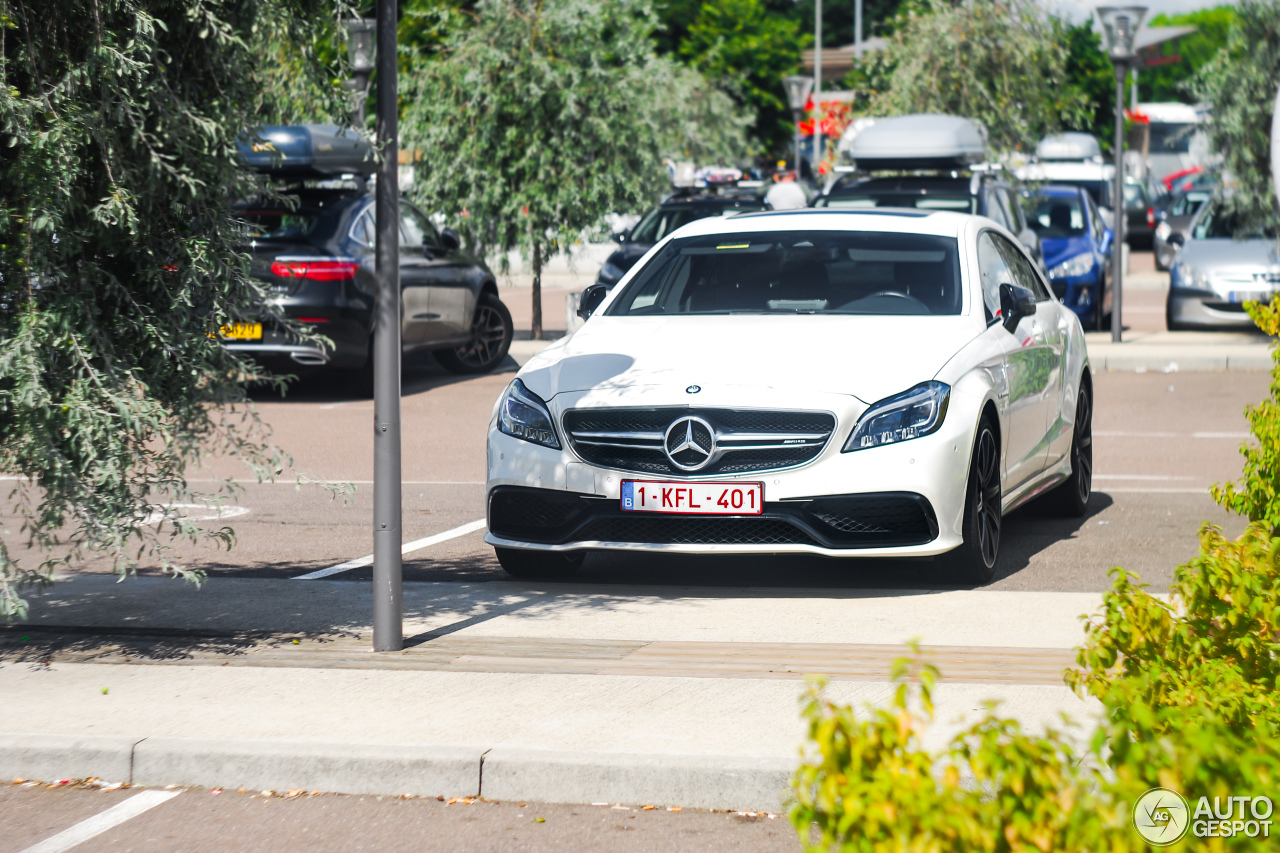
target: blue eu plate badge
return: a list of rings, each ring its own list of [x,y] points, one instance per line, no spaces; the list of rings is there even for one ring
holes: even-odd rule
[[[632,481],[624,481],[621,485],[621,505],[624,510],[630,510],[634,509],[634,485]]]

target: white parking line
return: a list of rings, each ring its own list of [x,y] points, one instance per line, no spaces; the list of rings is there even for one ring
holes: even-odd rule
[[[1198,479],[1196,477],[1188,475],[1160,475],[1138,474],[1093,474],[1093,480],[1124,480],[1147,481],[1186,481]]]
[[[1206,439],[1245,439],[1250,437],[1249,432],[1235,431],[1204,431],[1187,433],[1167,432],[1120,431],[1110,430],[1095,430],[1093,434],[1097,437],[1116,437],[1149,439],[1154,438],[1183,438]]]
[[[178,795],[182,791],[152,790],[143,790],[128,799],[53,836],[25,849],[20,853],[62,853],[158,805]]]
[[[444,532],[406,543],[402,547],[402,555],[406,554],[483,529],[487,526],[485,519],[479,519]],[[368,555],[330,567],[294,577],[295,580],[314,580],[326,578],[342,572],[371,565],[373,561],[373,555]]]

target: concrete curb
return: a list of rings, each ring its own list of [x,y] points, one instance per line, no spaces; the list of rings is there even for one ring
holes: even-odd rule
[[[482,795],[499,800],[525,799],[546,802],[584,803],[605,801],[638,804],[673,805],[701,808],[781,812],[796,761],[792,759],[742,756],[565,752],[496,747],[487,753],[484,761]]]
[[[284,790],[300,789],[349,794],[440,796],[484,796],[490,799],[572,803],[611,802],[781,812],[796,760],[776,757],[603,753],[407,744],[370,744],[0,733],[0,777],[48,780],[98,778],[154,787],[166,785]]]
[[[0,733],[0,778],[31,778],[50,781],[65,779],[95,777],[111,781],[125,781],[131,778],[133,749],[140,738],[116,736],[81,736]]]
[[[1119,371],[1180,372],[1252,371],[1269,372],[1273,365],[1269,346],[1254,344],[1224,345],[1185,347],[1132,344],[1091,344],[1088,349],[1091,364],[1095,370]]]

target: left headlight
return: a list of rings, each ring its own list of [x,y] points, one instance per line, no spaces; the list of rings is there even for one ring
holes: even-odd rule
[[[870,407],[859,420],[841,452],[850,452],[913,439],[935,432],[943,422],[949,402],[950,385],[930,380],[900,394],[881,400]]]
[[[1054,266],[1048,273],[1050,278],[1064,278],[1085,275],[1092,271],[1094,264],[1094,258],[1092,254],[1084,253],[1072,257]]]
[[[544,401],[526,388],[517,378],[505,391],[499,405],[498,422],[499,428],[503,433],[550,448],[557,449],[561,447],[556,434],[549,411]]]

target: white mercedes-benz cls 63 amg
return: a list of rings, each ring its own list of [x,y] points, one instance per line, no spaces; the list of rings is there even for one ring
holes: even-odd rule
[[[487,536],[506,572],[521,578],[571,574],[590,550],[707,554],[802,553],[838,557],[936,557],[964,583],[985,583],[996,574],[1003,514],[1040,495],[1065,514],[1083,515],[1090,496],[1092,387],[1083,330],[1076,316],[1056,300],[1037,266],[1012,234],[986,218],[947,212],[880,209],[759,212],[691,223],[655,246],[610,292],[597,284],[583,294],[584,326],[527,362],[497,402],[488,431]]]

